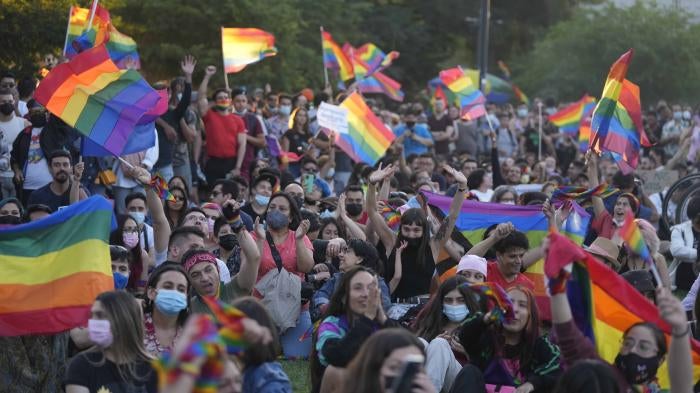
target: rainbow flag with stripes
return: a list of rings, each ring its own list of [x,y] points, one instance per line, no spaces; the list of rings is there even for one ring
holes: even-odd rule
[[[571,277],[567,285],[567,294],[575,321],[582,333],[591,339],[595,345],[601,358],[612,364],[619,351],[624,331],[634,324],[642,321],[655,323],[666,333],[667,339],[670,339],[670,328],[660,317],[656,307],[621,276],[557,232],[550,236],[550,249],[546,262],[548,271],[556,273],[567,263],[575,260]],[[693,370],[693,378],[696,382],[700,377],[700,342],[691,339]],[[657,373],[661,389],[669,389],[667,362],[663,362]]]
[[[373,166],[383,156],[395,137],[392,131],[388,129],[366,104],[359,93],[353,92],[339,105],[348,111],[348,119],[349,133],[337,133],[336,144],[356,162],[363,162]]]
[[[333,39],[330,33],[322,30],[322,43],[324,67],[331,70],[337,71],[341,80],[346,81],[354,78],[355,76],[352,62],[337,43]]]
[[[373,93],[384,94],[393,100],[401,102],[404,100],[404,94],[401,88],[401,84],[365,62],[358,54],[358,50],[346,43],[343,47],[343,51],[352,62],[359,91],[363,93]],[[382,64],[380,59],[378,64]]]
[[[485,104],[486,100],[483,94],[463,71],[459,66],[451,69],[441,71],[439,77],[442,83],[451,91],[457,95],[462,118],[469,120],[473,120],[486,114]]]
[[[90,308],[97,295],[114,288],[109,249],[109,237],[113,222],[112,206],[101,196],[94,196],[59,211],[43,219],[17,226],[0,229],[0,295],[0,336],[14,336],[34,334],[53,334],[86,324]]]
[[[529,241],[530,248],[539,247],[549,230],[548,221],[542,210],[542,205],[524,206],[508,205],[465,200],[463,204],[455,226],[471,244],[476,244],[482,240],[486,229],[495,224],[506,222],[511,222],[517,230],[525,233]],[[563,228],[564,234],[578,244],[582,244],[585,238],[591,218],[589,214],[580,206],[572,201],[571,205],[572,211]],[[539,309],[544,319],[549,319],[551,314],[544,279],[544,261],[540,260],[528,268],[525,274],[535,283],[535,292]],[[429,204],[439,208],[444,214],[448,214],[452,198],[428,192],[424,192]]]
[[[143,119],[153,121],[146,116],[159,102],[161,97],[141,76],[137,71],[119,69],[111,59],[106,48],[102,45],[81,53],[69,62],[58,65],[42,80],[33,97],[52,113],[93,141],[115,155],[121,155],[136,127]]]
[[[626,52],[612,65],[606,81],[601,99],[594,109],[591,124],[591,148],[598,153],[609,150],[623,173],[627,174],[636,169],[639,159],[639,151],[643,145],[647,147],[652,146],[645,133],[642,120],[640,94],[639,87],[625,78],[634,51],[631,49]]]
[[[558,127],[561,132],[574,135],[578,132],[581,120],[587,112],[586,109],[592,107],[595,102],[595,98],[585,94],[582,98],[548,117],[549,121]]]
[[[266,57],[275,56],[277,52],[274,35],[256,28],[222,28],[221,27],[222,48],[224,63],[224,69],[226,73],[235,73],[244,69],[248,65],[260,61]]]
[[[370,74],[376,71],[380,71],[390,66],[395,60],[399,58],[400,53],[396,51],[392,51],[386,54],[378,47],[372,43],[367,43],[354,50],[354,54],[360,59],[368,65]]]
[[[64,49],[67,58],[72,59],[80,53],[91,48],[104,44],[108,51],[110,56],[120,69],[130,66],[136,69],[140,68],[140,59],[135,41],[130,37],[120,32],[113,26],[109,12],[98,4],[95,9],[95,14],[91,27],[87,29],[91,9],[76,7],[71,7],[69,25],[67,36],[67,43]]]

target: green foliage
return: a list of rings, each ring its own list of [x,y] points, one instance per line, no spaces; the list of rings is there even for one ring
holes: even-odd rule
[[[700,50],[700,43],[697,39],[698,27],[689,24],[687,17],[671,10],[639,4],[623,9],[609,5],[603,8],[577,11],[570,20],[563,21],[552,27],[542,39],[535,43],[534,49],[513,65],[516,80],[526,92],[568,100],[575,100],[586,92],[599,97],[607,74],[612,63],[629,48],[634,48],[635,52],[627,75],[628,79],[640,86],[643,104],[651,103],[661,98],[672,100],[695,98],[700,82],[696,76],[700,61],[696,55]]]

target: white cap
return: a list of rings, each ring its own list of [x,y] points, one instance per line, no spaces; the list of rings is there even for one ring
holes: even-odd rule
[[[457,267],[457,273],[458,273],[464,270],[472,270],[477,271],[481,273],[487,278],[487,261],[483,258],[476,255],[467,254],[462,257]]]

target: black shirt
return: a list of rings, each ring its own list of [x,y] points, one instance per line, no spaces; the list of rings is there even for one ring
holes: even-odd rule
[[[449,116],[445,114],[439,120],[433,115],[429,116],[427,123],[431,133],[438,132],[442,132],[446,131],[448,127],[452,125],[452,121],[450,120]],[[435,152],[438,154],[449,154],[449,140],[435,141],[435,142]]]
[[[84,352],[75,357],[69,364],[63,386],[74,385],[86,387],[90,393],[157,393],[157,375],[148,362],[140,361],[135,364],[134,371],[140,377],[137,379],[129,377],[125,367],[121,374],[126,374],[128,379],[124,381],[116,364],[104,358],[104,355],[99,352]]]
[[[38,204],[42,204],[50,207],[54,213],[57,211],[59,207],[70,205],[70,187],[63,195],[58,195],[53,192],[50,187],[52,183],[48,183],[48,184],[34,191],[30,196],[28,201],[28,205]]]
[[[421,295],[429,294],[430,290],[430,286],[435,269],[435,264],[430,246],[428,243],[422,264],[418,264],[418,247],[409,245],[402,253],[401,259],[402,265],[402,274],[401,279],[396,289],[392,295],[392,300],[408,298]],[[395,247],[387,259],[384,244],[381,241],[377,247],[381,259],[384,260],[384,278],[387,283],[394,277],[396,249]]]

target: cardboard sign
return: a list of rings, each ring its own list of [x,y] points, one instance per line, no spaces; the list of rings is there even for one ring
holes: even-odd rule
[[[322,102],[317,112],[317,120],[320,126],[334,131],[338,133],[348,134],[348,113],[347,109],[339,106],[329,104]]]
[[[639,170],[635,172],[643,179],[644,183],[643,188],[646,194],[649,195],[660,192],[670,186],[678,180],[678,172],[676,171],[663,169],[658,171],[652,170],[651,171]]]

